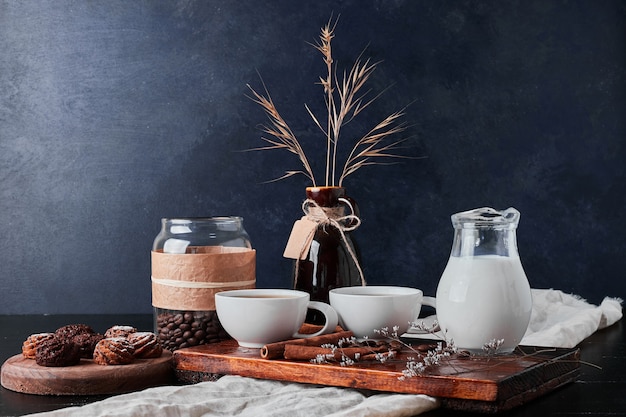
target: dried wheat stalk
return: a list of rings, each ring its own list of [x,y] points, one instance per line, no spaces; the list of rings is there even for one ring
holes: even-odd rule
[[[404,111],[395,112],[384,119],[357,141],[347,159],[337,182],[337,152],[342,128],[352,120],[381,95],[368,99],[370,91],[364,89],[366,83],[376,68],[378,64],[360,56],[348,72],[344,71],[340,80],[337,75],[337,70],[333,60],[331,46],[337,20],[333,24],[332,19],[321,29],[319,41],[313,45],[322,55],[328,72],[318,80],[323,88],[327,110],[325,127],[305,103],[305,107],[316,126],[323,132],[327,143],[325,181],[326,186],[341,186],[346,177],[365,166],[383,164],[378,158],[402,158],[394,152],[405,139],[400,139],[387,144],[388,137],[397,135],[406,130],[406,124],[399,120],[405,115]],[[264,84],[265,95],[259,94],[248,84],[253,95],[251,99],[263,108],[269,120],[269,124],[261,126],[262,131],[274,138],[261,137],[270,145],[252,150],[285,149],[297,155],[302,163],[305,170],[288,171],[276,181],[298,174],[306,175],[316,187],[315,177],[304,151],[296,137],[276,108]]]

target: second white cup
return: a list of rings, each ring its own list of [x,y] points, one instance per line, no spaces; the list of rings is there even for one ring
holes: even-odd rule
[[[423,304],[435,307],[434,299],[430,297],[424,297],[422,291],[414,288],[394,286],[357,286],[332,289],[329,293],[330,303],[339,316],[339,323],[342,328],[352,331],[357,338],[381,339],[381,335],[375,331],[385,328],[391,333],[396,326],[398,335],[405,333],[408,329],[411,323],[418,319]]]

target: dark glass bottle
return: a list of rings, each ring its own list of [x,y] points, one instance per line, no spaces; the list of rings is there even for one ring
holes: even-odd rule
[[[355,226],[359,215],[358,208],[354,200],[346,196],[344,187],[307,187],[306,191],[307,199],[317,203],[305,205],[308,217],[319,221],[309,250],[305,258],[297,261],[294,270],[294,288],[300,290],[308,292],[315,301],[329,302],[328,293],[331,289],[340,287],[365,285],[362,274],[359,248],[352,237],[350,229]],[[319,324],[324,318],[315,316],[315,311],[310,311],[306,322]],[[336,220],[333,222],[325,219]]]

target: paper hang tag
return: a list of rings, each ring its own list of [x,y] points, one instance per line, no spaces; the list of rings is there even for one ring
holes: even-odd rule
[[[305,259],[307,255],[316,230],[318,226],[318,223],[305,217],[303,217],[295,222],[288,240],[283,256],[290,259]]]

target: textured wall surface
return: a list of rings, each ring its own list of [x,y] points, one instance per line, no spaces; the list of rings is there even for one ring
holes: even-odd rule
[[[291,263],[281,256],[294,220],[300,217],[306,179],[298,176],[280,182],[264,183],[291,169],[301,169],[296,158],[285,152],[239,152],[262,144],[258,125],[265,121],[262,111],[246,97],[248,83],[261,90],[260,73],[277,105],[302,142],[322,178],[325,142],[303,107],[306,102],[317,115],[323,115],[323,93],[316,81],[326,70],[319,54],[311,45],[331,15],[340,16],[333,45],[337,62],[347,69],[365,48],[365,56],[381,62],[370,83],[374,93],[390,88],[346,130],[344,153],[355,136],[388,114],[405,107],[410,128],[405,154],[418,157],[395,165],[363,168],[345,181],[348,193],[359,202],[363,223],[354,235],[361,248],[368,283],[418,286],[433,295],[452,246],[451,213],[482,206],[515,207],[522,213],[518,234],[520,255],[532,287],[551,287],[578,294],[597,304],[605,295],[626,297],[626,185],[626,7],[624,1],[406,1],[400,0],[290,1],[121,1],[2,1],[0,10],[0,313],[150,313],[150,250],[162,217],[242,215],[257,252],[257,280],[260,287],[289,287]]]

